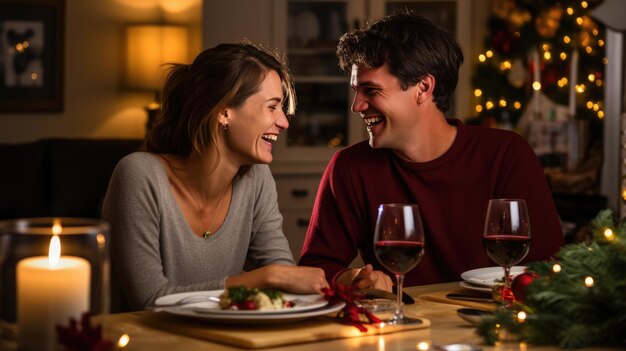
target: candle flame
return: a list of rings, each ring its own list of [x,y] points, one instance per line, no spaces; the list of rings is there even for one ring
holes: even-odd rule
[[[49,262],[52,267],[57,267],[59,263],[60,259],[60,254],[61,250],[60,241],[58,235],[54,235],[51,240],[50,242],[49,251]]]
[[[121,335],[118,341],[118,347],[123,348],[127,346],[130,341],[130,337],[128,334],[124,334],[122,335]]]
[[[60,218],[55,218],[53,222],[52,231],[52,232],[54,235],[58,235],[62,233],[62,227]]]

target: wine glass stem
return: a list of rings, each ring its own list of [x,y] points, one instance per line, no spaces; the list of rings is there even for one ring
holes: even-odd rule
[[[503,305],[504,304],[506,307],[510,307],[512,304],[513,296],[511,290],[510,271],[510,267],[508,266],[503,266],[504,272],[504,287],[501,292]]]
[[[403,274],[395,274],[396,279],[397,293],[397,305],[394,320],[400,322],[404,319],[402,303],[403,290],[404,276]]]

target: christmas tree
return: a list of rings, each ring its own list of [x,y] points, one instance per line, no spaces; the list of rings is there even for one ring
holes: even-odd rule
[[[606,62],[604,46],[605,29],[588,14],[601,0],[574,1],[570,0],[493,0],[488,21],[488,34],[484,44],[485,51],[479,55],[472,80],[474,97],[475,115],[468,123],[515,127],[525,111],[535,108],[531,102],[533,96],[543,95],[556,104],[567,108],[567,117],[591,121],[592,130],[598,130],[604,116],[603,103],[604,66]],[[537,107],[533,118],[554,119],[555,115],[539,116]]]

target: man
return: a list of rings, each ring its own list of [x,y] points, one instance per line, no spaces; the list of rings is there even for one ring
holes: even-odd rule
[[[489,198],[517,198],[526,200],[532,229],[532,244],[526,261],[546,259],[555,254],[564,242],[560,221],[543,171],[535,155],[523,138],[512,132],[466,125],[456,119],[446,119],[444,112],[448,110],[458,79],[458,69],[463,60],[462,52],[452,36],[420,16],[405,13],[391,15],[365,29],[345,34],[338,45],[337,54],[342,71],[351,73],[350,83],[355,92],[352,110],[362,118],[369,133],[369,143],[361,142],[337,152],[329,163],[321,181],[299,264],[322,267],[329,281],[334,278],[345,283],[355,281],[362,287],[390,288],[390,274],[378,263],[373,253],[373,238],[378,206],[383,203],[414,203],[419,205],[426,235],[425,254],[419,265],[406,275],[405,284],[409,286],[459,280],[461,273],[469,269],[495,265],[486,255],[482,242],[484,222]],[[367,265],[361,270],[346,269],[359,252]]]

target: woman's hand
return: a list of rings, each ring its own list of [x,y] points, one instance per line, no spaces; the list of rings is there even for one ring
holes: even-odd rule
[[[227,278],[225,287],[243,285],[249,288],[266,288],[277,289],[286,292],[300,294],[322,293],[322,289],[329,286],[322,269],[314,267],[275,265],[268,265],[241,275]]]
[[[354,283],[360,289],[365,289],[370,288],[379,289],[387,291],[392,291],[393,283],[390,277],[381,271],[374,270],[372,264],[366,264],[363,268],[357,269],[351,269],[343,272],[335,279],[340,283],[347,285]]]

